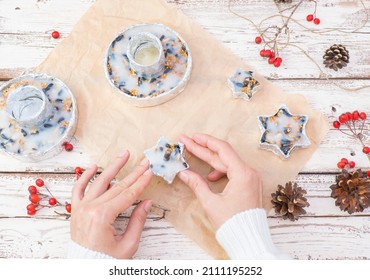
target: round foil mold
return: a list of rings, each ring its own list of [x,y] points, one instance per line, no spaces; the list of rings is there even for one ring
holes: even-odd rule
[[[63,150],[63,143],[71,140],[76,128],[77,120],[77,108],[75,98],[69,89],[63,82],[56,78],[45,74],[28,74],[16,78],[9,81],[0,87],[0,150],[6,154],[21,160],[32,161],[40,161],[54,156]]]
[[[190,78],[192,66],[192,57],[188,46],[185,41],[177,32],[162,24],[150,23],[134,25],[124,30],[113,39],[108,48],[104,60],[104,67],[106,76],[112,87],[130,103],[139,107],[146,107],[159,105],[172,99],[182,92]],[[158,55],[158,59],[152,58],[152,63],[150,56],[147,60],[140,58],[135,58],[143,48],[147,47],[147,53],[154,55]]]

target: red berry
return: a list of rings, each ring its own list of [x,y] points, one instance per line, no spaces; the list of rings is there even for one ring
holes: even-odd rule
[[[38,203],[40,200],[40,198],[38,194],[30,194],[29,199],[32,203]]]
[[[70,203],[66,204],[65,208],[68,213],[71,213],[71,210],[72,208]]]
[[[306,20],[310,22],[314,19],[314,15],[310,14],[308,16],[307,14]]]
[[[333,127],[337,129],[339,129],[341,125],[339,121],[334,121],[333,123]]]
[[[66,143],[64,146],[65,150],[69,152],[70,151],[72,151],[74,147],[73,146],[71,143]]]
[[[262,42],[262,38],[259,36],[258,35],[255,39],[255,43],[260,44]]]
[[[341,116],[340,114],[339,121],[340,123],[344,123],[348,121],[348,117],[347,114],[342,114]]]
[[[49,200],[49,204],[53,206],[54,205],[58,202],[57,201],[54,197],[51,197]]]
[[[54,39],[56,39],[60,38],[60,33],[57,31],[53,31],[51,35]]]
[[[282,61],[282,58],[280,57],[276,57],[276,61],[278,61],[281,65]]]
[[[29,186],[28,189],[29,193],[32,194],[36,194],[37,192],[37,188],[34,186]]]
[[[367,176],[370,177],[370,170],[367,171]]]
[[[337,165],[338,168],[343,169],[344,168],[346,164],[343,162],[338,162]]]
[[[359,112],[358,111],[354,111],[352,114],[352,119],[356,121],[357,120],[359,119]]]
[[[280,61],[276,59],[274,62],[274,66],[276,67],[280,67],[281,63]]]
[[[370,147],[366,146],[363,148],[363,153],[368,154],[370,153]]]
[[[81,175],[83,173],[83,169],[80,167],[75,167],[74,171],[75,173],[76,174]]]
[[[268,63],[271,64],[273,64],[275,62],[275,58],[271,57],[268,59]]]
[[[348,159],[344,158],[342,158],[340,162],[342,162],[346,164],[348,164]]]
[[[320,19],[319,18],[315,18],[314,20],[314,24],[319,25],[320,23]]]
[[[28,215],[32,216],[36,214],[36,211],[32,211],[28,210],[27,213]]]
[[[348,118],[348,120],[352,120],[353,118],[352,114],[349,112],[346,113],[346,114]]]
[[[266,50],[265,53],[265,57],[270,57],[271,55],[271,50]]]
[[[32,204],[28,204],[26,208],[27,208],[27,211],[36,211],[36,205]]]
[[[367,116],[365,112],[361,112],[359,115],[362,120],[365,120]]]
[[[356,164],[355,163],[354,161],[349,161],[348,164],[350,168],[354,168]]]
[[[40,187],[44,186],[44,181],[43,180],[39,178],[39,179],[36,180],[36,184],[39,188]]]
[[[265,50],[264,49],[260,51],[260,56],[263,57],[265,56]]]
[[[271,51],[270,58],[275,58],[275,52],[273,51]]]

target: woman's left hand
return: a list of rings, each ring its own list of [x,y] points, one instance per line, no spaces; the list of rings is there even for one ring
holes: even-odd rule
[[[128,175],[122,180],[110,187],[111,182],[129,159],[129,152],[125,151],[114,160],[94,181],[86,191],[89,182],[95,175],[98,167],[94,165],[85,171],[77,182],[73,189],[72,194],[71,237],[73,241],[86,248],[96,251],[101,252],[116,258],[130,258],[136,253],[147,216],[152,204],[151,200],[145,200],[135,207],[125,231],[121,234],[114,228],[114,223],[118,215],[128,209],[140,196],[146,187],[148,186],[153,175],[149,168],[149,162],[145,159]]]

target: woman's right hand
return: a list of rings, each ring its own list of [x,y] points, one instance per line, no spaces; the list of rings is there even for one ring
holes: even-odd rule
[[[218,229],[222,224],[235,215],[246,210],[262,207],[262,181],[259,174],[245,163],[228,143],[206,134],[195,134],[192,138],[182,135],[180,140],[185,146],[188,151],[210,165],[214,170],[207,177],[208,181],[213,182],[218,180],[227,175],[228,181],[222,193],[217,193],[212,192],[206,179],[197,173],[188,169],[179,173],[179,178],[192,189],[202,205],[215,229]]]

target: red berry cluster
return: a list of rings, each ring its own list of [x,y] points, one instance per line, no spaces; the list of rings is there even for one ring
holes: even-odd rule
[[[69,152],[73,150],[74,146],[70,143],[69,142],[65,142],[61,145],[63,146],[65,150]]]
[[[360,112],[356,110],[352,113],[349,112],[341,114],[338,119],[338,120],[333,122],[333,127],[338,129],[340,128],[342,124],[346,124],[348,126],[352,124],[350,123],[354,123],[357,121],[363,121],[367,118],[367,114],[364,112]]]
[[[343,158],[337,163],[337,167],[340,169],[344,169],[346,168],[348,169],[355,168],[356,165],[354,161],[348,161],[348,159],[347,158]],[[370,170],[368,170],[366,174],[367,174],[368,177],[370,177]]]
[[[370,147],[366,146],[363,141],[363,134],[362,134],[367,116],[368,115],[364,112],[360,112],[357,110],[353,112],[348,112],[341,114],[337,120],[333,122],[333,127],[340,130],[343,133],[350,136],[357,138],[361,143],[363,147],[363,151],[366,155],[370,156]],[[344,126],[352,133],[350,134],[346,132],[347,131],[342,130],[342,126]]]
[[[333,122],[333,127],[340,130],[341,126],[344,125],[352,132],[354,136],[361,136],[363,135],[358,135],[362,133],[365,121],[368,115],[364,112],[360,112],[356,110],[357,111],[351,112],[353,113],[348,112],[341,114],[337,120]]]
[[[320,20],[320,19],[316,17],[316,14],[311,14],[307,15],[306,19],[308,22],[312,22],[313,20],[314,24],[319,25],[321,21]]]
[[[48,187],[47,187],[42,179],[38,178],[35,182],[36,186],[32,185],[28,187],[28,190],[30,194],[29,196],[29,200],[31,203],[27,205],[26,210],[27,208],[27,214],[31,216],[35,215],[37,211],[45,207],[52,208],[50,207],[61,206],[63,205],[53,196]],[[66,202],[65,204],[65,208],[68,213],[72,212],[71,211],[71,204]],[[45,194],[40,191],[41,189],[45,189],[47,193],[48,194]]]
[[[260,56],[268,58],[268,62],[269,64],[273,64],[276,67],[280,67],[280,66],[282,62],[282,58],[277,56],[276,55],[275,51],[267,49],[267,51],[265,48],[260,51]],[[262,38],[259,36],[258,35],[255,39],[255,41],[258,45],[259,44],[262,42]]]
[[[348,161],[348,159],[347,158],[343,158],[337,163],[337,167],[341,169],[343,169],[347,167],[350,168],[354,168],[356,165],[354,161]]]

